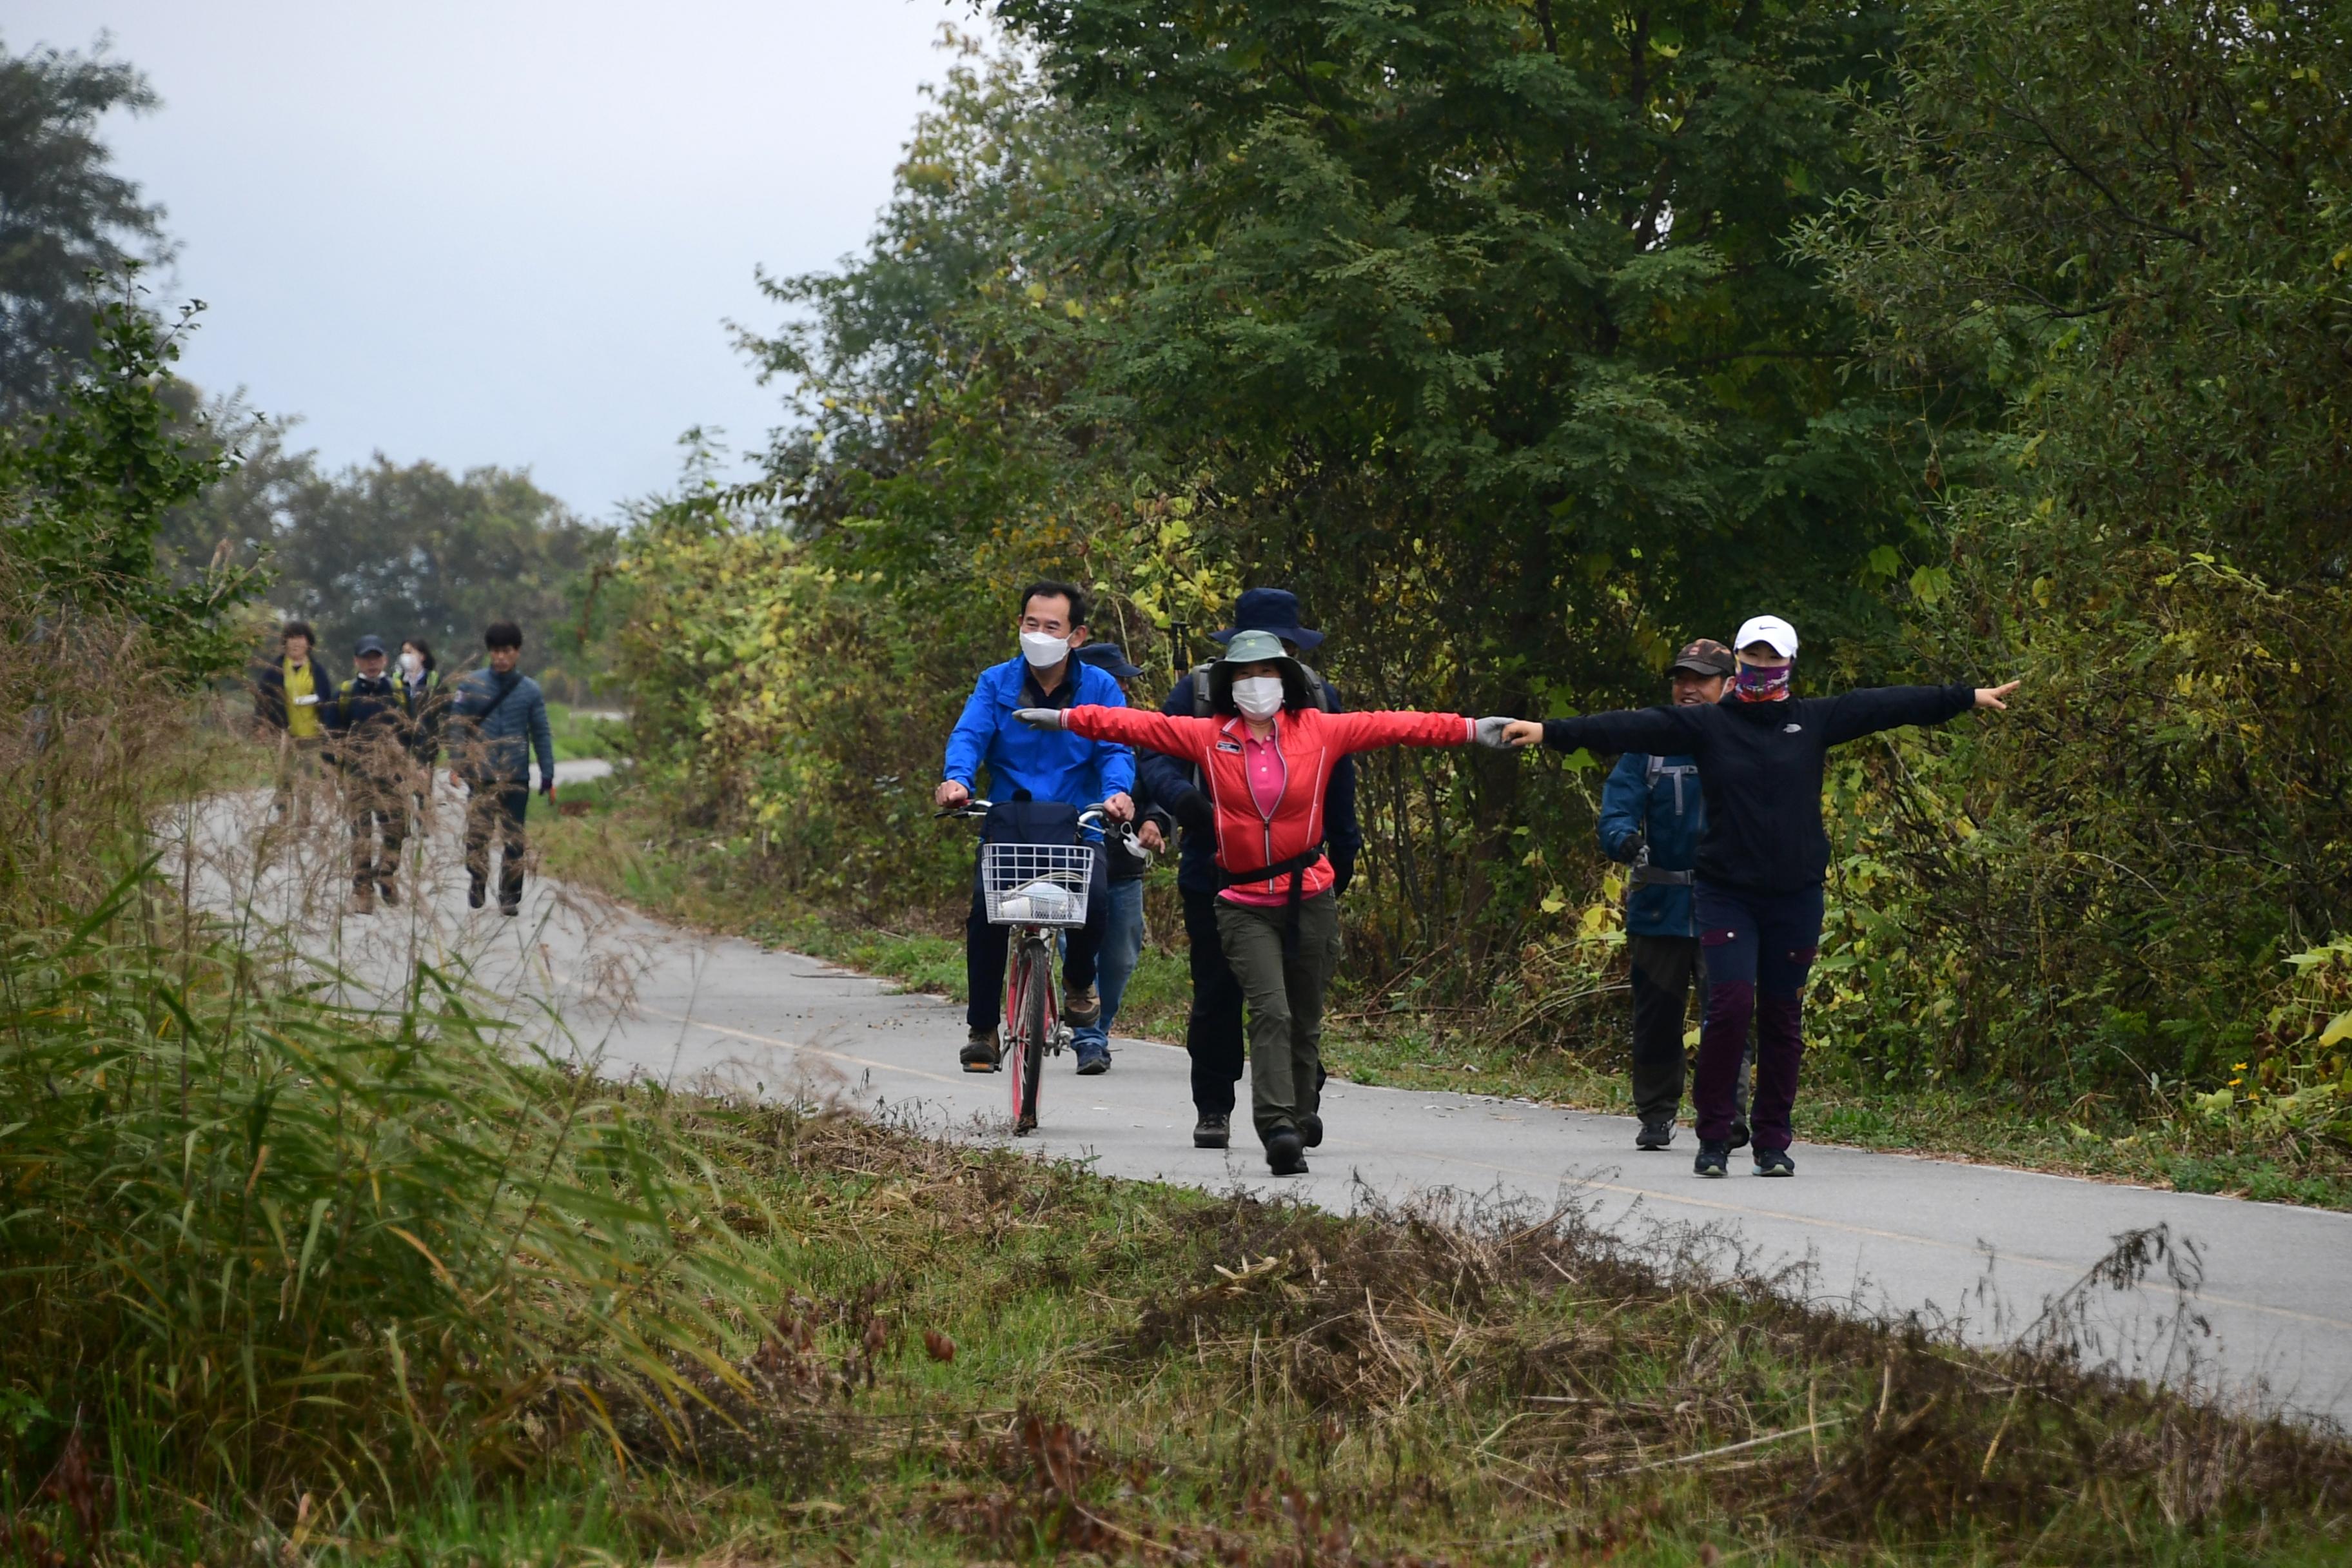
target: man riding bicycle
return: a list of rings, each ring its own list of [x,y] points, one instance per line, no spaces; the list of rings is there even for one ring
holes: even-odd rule
[[[1013,715],[1022,709],[1064,709],[1079,704],[1124,708],[1124,697],[1114,677],[1073,657],[1086,640],[1089,601],[1082,590],[1066,582],[1044,579],[1023,590],[1018,627],[1021,656],[982,671],[947,743],[942,781],[934,794],[937,805],[952,809],[972,799],[980,768],[990,771],[990,796],[999,803],[985,836],[1004,832],[1016,806],[1053,802],[1075,811],[1099,801],[1114,823],[1133,818],[1134,755],[1122,744],[1024,726]],[[1008,948],[1007,926],[989,922],[975,866],[974,897],[967,923],[968,1040],[959,1058],[966,1071],[994,1072],[1002,1061],[998,1028]],[[1070,931],[1065,960],[1062,1018],[1076,1028],[1090,1025],[1100,1016],[1095,984],[1097,949],[1104,936],[1108,898],[1090,898],[1086,925]],[[1091,1065],[1083,1050],[1078,1065],[1082,1072]]]

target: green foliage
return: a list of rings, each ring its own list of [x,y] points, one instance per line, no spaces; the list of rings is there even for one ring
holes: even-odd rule
[[[0,503],[8,521],[0,531],[0,559],[14,580],[8,586],[69,619],[50,625],[51,633],[69,630],[77,618],[125,619],[146,631],[152,649],[185,679],[204,679],[236,667],[243,655],[244,608],[262,584],[255,570],[214,561],[177,580],[157,565],[156,544],[168,511],[194,500],[236,468],[236,458],[198,432],[178,428],[162,394],[195,308],[184,310],[177,329],[162,331],[128,295],[100,307],[90,363],[68,384],[54,408],[31,416],[0,438]]]
[[[1873,989],[1888,1036],[1925,1025],[1928,1060],[1948,1069],[2060,1079],[2074,1089],[2218,1080],[2288,1042],[2265,1023],[2284,956],[2352,926],[2352,826],[2344,791],[2348,690],[2329,647],[2347,620],[2342,525],[2352,499],[2340,360],[2352,328],[2343,216],[2352,184],[2352,122],[2340,91],[2352,55],[2332,6],[2144,7],[2116,0],[1940,0],[1917,8],[1900,86],[1861,122],[1884,185],[1803,238],[1863,318],[1869,363],[1922,411],[1923,481],[1945,542],[1935,591],[1918,595],[1914,638],[1925,649],[1983,649],[2031,680],[2024,711],[1943,749],[1890,746],[1876,779],[1884,836],[1856,824],[1855,850],[1878,863],[1888,965]]]
[[[582,600],[593,571],[610,557],[612,530],[585,522],[518,471],[484,467],[456,476],[428,461],[400,466],[383,457],[337,474],[321,471],[315,452],[286,450],[286,426],[262,424],[247,434],[244,461],[217,485],[172,516],[163,542],[183,568],[215,556],[268,563],[273,607],[317,626],[328,653],[341,658],[360,635],[426,638],[446,668],[454,670],[478,654],[484,626],[509,618],[523,626],[533,670],[570,693],[592,689],[597,668],[580,634]]]
[[[161,233],[162,208],[142,201],[137,184],[111,170],[110,152],[95,132],[101,119],[117,110],[137,114],[155,108],[157,99],[143,75],[125,62],[106,58],[101,47],[89,56],[46,47],[19,57],[0,53],[0,420],[14,420],[51,397],[93,354],[92,312],[106,301],[106,282],[171,253]]]

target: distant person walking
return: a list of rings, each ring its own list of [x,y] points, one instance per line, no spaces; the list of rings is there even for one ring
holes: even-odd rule
[[[396,879],[408,822],[407,800],[411,768],[405,746],[411,713],[405,688],[387,672],[388,653],[380,637],[361,637],[354,647],[355,674],[340,684],[331,701],[320,708],[341,786],[352,835],[352,888],[349,913],[371,914],[379,895],[386,905],[398,904]]]
[[[1697,766],[1691,755],[1627,752],[1604,783],[1597,826],[1601,847],[1611,859],[1631,865],[1624,920],[1633,1001],[1632,1089],[1640,1127],[1634,1143],[1641,1150],[1663,1150],[1671,1144],[1684,1093],[1686,1068],[1684,1022],[1701,944],[1694,908],[1695,859],[1706,818]],[[1666,672],[1675,706],[1719,702],[1737,665],[1731,649],[1708,638],[1684,647]],[[1748,1142],[1745,1083],[1738,1089],[1730,1146],[1736,1150]]]
[[[415,768],[415,806],[420,824],[429,829],[432,820],[433,772],[438,763],[450,697],[429,644],[418,637],[403,640],[396,675],[408,701],[407,750]]]
[[[1738,664],[1734,688],[1721,703],[1620,710],[1507,727],[1511,744],[1691,755],[1700,770],[1707,822],[1696,852],[1694,896],[1708,987],[1695,1095],[1699,1144],[1694,1172],[1707,1178],[1726,1176],[1735,1109],[1733,1085],[1752,1020],[1758,1036],[1751,1121],[1755,1173],[1760,1176],[1793,1176],[1791,1118],[1802,1051],[1801,1001],[1821,934],[1830,849],[1821,806],[1827,752],[1837,745],[1896,726],[1940,724],[1970,710],[2001,710],[2019,682],[1984,689],[1963,683],[1856,689],[1831,698],[1797,699],[1791,688],[1799,638],[1787,620],[1765,615],[1744,623],[1735,641]]]
[[[313,656],[316,635],[309,623],[293,619],[280,627],[280,657],[256,668],[253,683],[257,725],[265,737],[274,741],[278,750],[273,814],[283,816],[290,812],[298,825],[307,823],[310,801],[318,783],[325,731],[319,710],[320,700],[333,690],[331,675]]]
[[[476,910],[484,906],[488,875],[489,840],[495,828],[500,840],[499,905],[504,916],[519,914],[527,851],[526,826],[530,754],[538,753],[541,792],[552,806],[556,798],[554,747],[543,694],[537,682],[518,671],[523,635],[514,623],[501,621],[486,628],[487,666],[457,679],[447,716],[453,781],[468,789],[464,852],[469,879],[468,905]]]

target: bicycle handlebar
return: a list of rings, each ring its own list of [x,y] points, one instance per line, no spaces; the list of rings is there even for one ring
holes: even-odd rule
[[[1130,821],[1112,825],[1106,820],[1107,803],[1096,803],[1079,809],[1077,823],[1080,827],[1101,826],[1108,832],[1115,832],[1126,848],[1149,863],[1153,858],[1153,852],[1143,846],[1137,836],[1134,823]],[[973,796],[959,806],[943,808],[934,813],[934,819],[983,819],[994,803]]]

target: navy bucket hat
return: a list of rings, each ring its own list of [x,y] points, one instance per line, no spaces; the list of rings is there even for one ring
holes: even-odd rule
[[[1313,650],[1325,639],[1322,632],[1301,626],[1298,598],[1290,591],[1276,588],[1253,588],[1241,593],[1235,604],[1233,626],[1209,634],[1211,640],[1223,645],[1244,631],[1268,631],[1304,652]]]
[[[1075,657],[1081,662],[1100,668],[1116,679],[1123,681],[1140,676],[1145,672],[1127,658],[1120,645],[1108,642],[1090,642],[1075,650]]]

